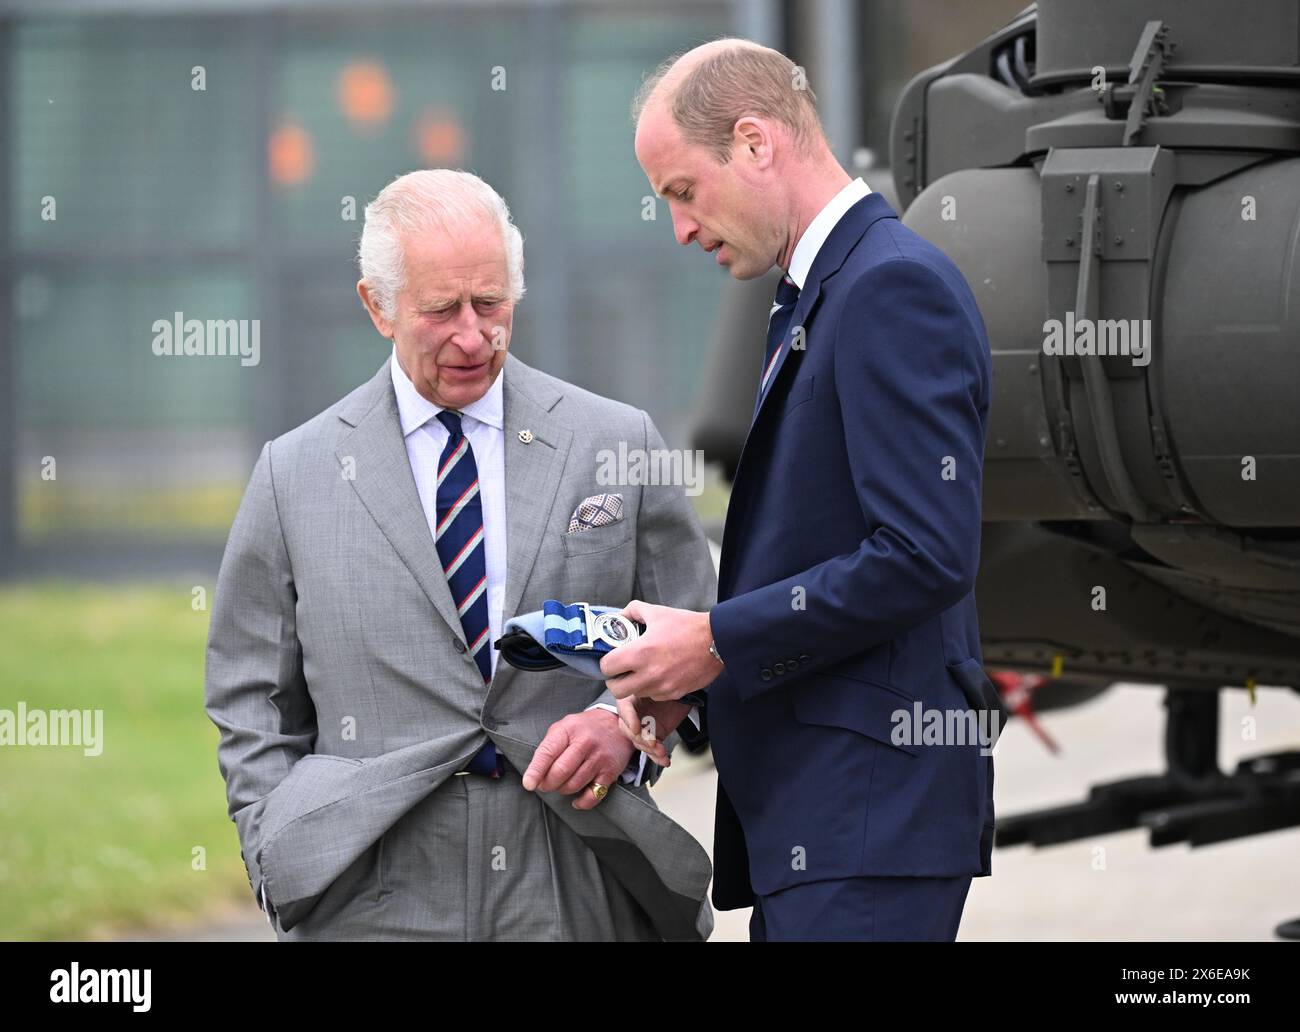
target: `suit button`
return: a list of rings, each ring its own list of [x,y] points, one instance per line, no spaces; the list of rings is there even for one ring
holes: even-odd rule
[[[787,670],[793,672],[797,670],[799,663],[796,659],[790,658],[786,663]]]
[[[458,639],[454,643],[455,650],[459,653],[465,653],[467,649],[467,645]]]
[[[486,730],[496,730],[498,726],[497,721],[491,718],[484,718],[481,723]]]
[[[785,671],[785,664],[781,662],[775,663],[773,668],[776,674],[779,675],[783,674]]]
[[[760,676],[763,681],[770,681],[773,675],[771,669],[767,668],[763,668],[761,671]]]
[[[809,662],[811,658],[807,653],[799,655],[799,662]]]

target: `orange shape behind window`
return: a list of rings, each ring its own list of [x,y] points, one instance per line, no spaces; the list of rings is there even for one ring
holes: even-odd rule
[[[309,133],[296,123],[286,120],[274,129],[268,142],[268,155],[269,173],[272,184],[279,186],[300,185],[312,175],[314,160],[313,142]]]
[[[339,75],[336,94],[339,106],[344,116],[356,128],[372,129],[387,121],[391,116],[394,104],[394,88],[385,67],[376,61],[361,60],[349,63]]]
[[[421,158],[429,167],[457,167],[462,163],[467,147],[467,134],[455,114],[444,109],[426,108],[417,118],[414,128],[414,147]]]

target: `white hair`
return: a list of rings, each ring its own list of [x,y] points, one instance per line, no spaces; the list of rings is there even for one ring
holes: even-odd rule
[[[490,185],[472,173],[448,168],[411,171],[391,181],[365,209],[365,219],[358,250],[361,277],[366,281],[375,304],[386,318],[394,318],[397,295],[405,283],[404,236],[415,233],[447,232],[449,228],[487,218],[495,222],[500,230],[506,255],[508,287],[512,301],[517,302],[525,292],[523,272],[523,237],[513,222],[506,202]]]

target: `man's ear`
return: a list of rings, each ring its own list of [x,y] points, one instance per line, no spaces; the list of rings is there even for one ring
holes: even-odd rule
[[[773,159],[773,144],[770,126],[762,120],[753,116],[745,116],[737,120],[733,129],[733,142],[751,153],[750,165],[757,168],[767,168]]]
[[[357,285],[357,291],[378,333],[386,339],[392,339],[394,330],[392,321],[388,319],[382,314],[371,293],[368,285],[363,278]]]

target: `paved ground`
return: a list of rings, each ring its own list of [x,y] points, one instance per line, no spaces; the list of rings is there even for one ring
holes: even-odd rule
[[[1024,847],[994,851],[994,876],[974,881],[959,935],[960,940],[1272,940],[1272,928],[1281,920],[1300,915],[1300,881],[1294,876],[1300,859],[1300,830],[1289,830],[1193,850],[1180,846],[1151,850],[1144,832],[1134,831],[1037,851]],[[1043,716],[1043,723],[1063,749],[1052,757],[1023,724],[1011,724],[1000,741],[996,757],[995,799],[1000,815],[1081,800],[1089,784],[1162,769],[1163,695],[1159,690],[1121,686],[1080,707]],[[1290,691],[1261,689],[1254,709],[1241,691],[1221,695],[1220,767],[1228,770],[1241,756],[1300,747],[1300,697]],[[703,842],[710,844],[715,775],[710,761],[682,753],[655,790],[661,806]],[[182,938],[194,940],[275,940],[264,918],[251,904],[198,927],[147,932],[131,938]],[[718,913],[714,941],[747,939],[748,910]],[[1241,741],[1242,719],[1254,716],[1257,740]]]

